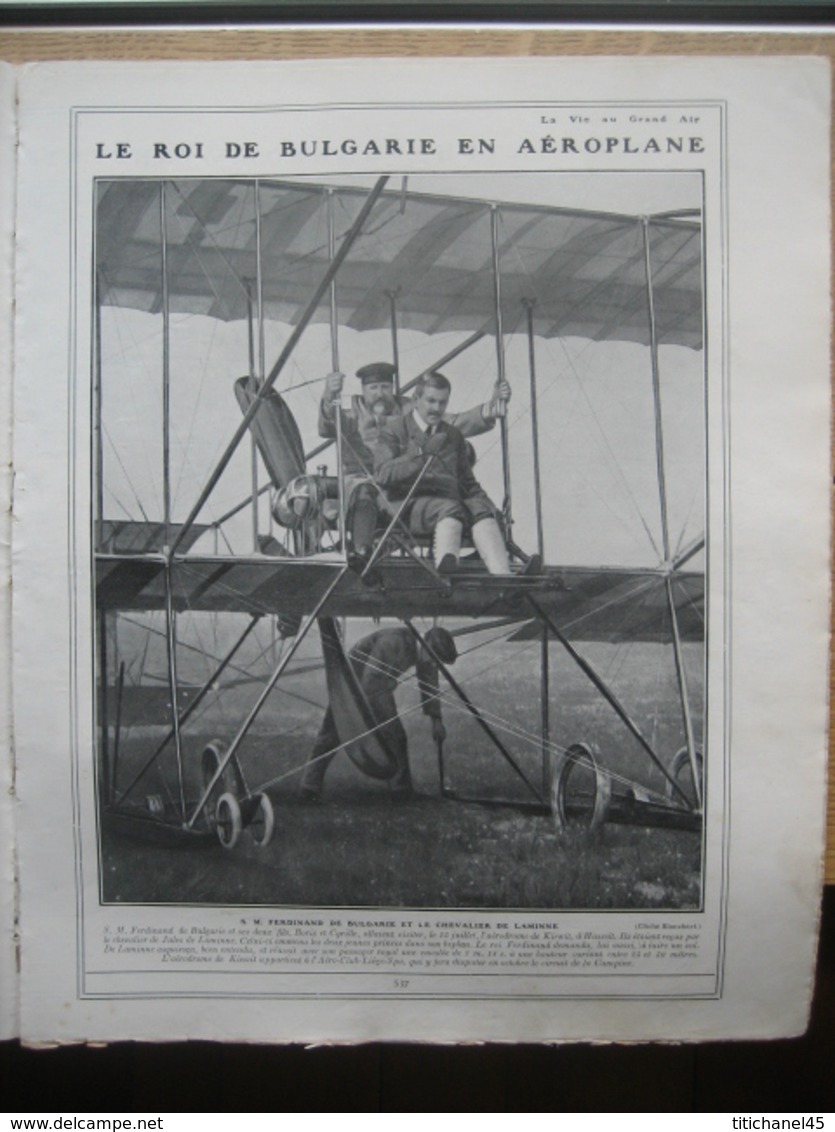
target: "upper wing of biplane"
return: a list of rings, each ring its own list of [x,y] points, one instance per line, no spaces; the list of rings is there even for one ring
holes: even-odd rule
[[[340,323],[358,331],[389,327],[394,296],[399,327],[432,333],[492,331],[496,319],[490,226],[498,226],[496,254],[500,259],[502,304],[508,311],[524,300],[533,301],[534,333],[544,337],[566,336],[650,343],[647,309],[647,255],[651,261],[656,341],[698,348],[702,341],[702,240],[698,215],[638,217],[518,204],[504,204],[391,190],[382,192],[363,234],[339,272]],[[98,198],[96,251],[101,302],[158,312],[165,301],[172,312],[203,314],[226,321],[247,318],[246,279],[254,283],[256,244],[264,264],[261,301],[264,317],[295,326],[331,259],[324,219],[329,200],[335,219],[337,245],[357,217],[368,193],[360,189],[274,181],[186,180],[166,182],[170,186],[166,232],[168,259],[165,297],[159,267],[160,189],[157,181],[101,181]],[[312,319],[327,320],[330,312],[322,305]]]

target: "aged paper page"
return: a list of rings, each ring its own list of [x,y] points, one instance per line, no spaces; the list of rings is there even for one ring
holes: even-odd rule
[[[0,371],[4,377],[0,385],[0,545],[0,638],[9,645],[0,650],[0,931],[0,1001],[3,1005],[0,1036],[8,1038],[17,1034],[17,976],[15,946],[15,864],[10,660],[11,656],[11,502],[12,480],[11,405],[12,398],[14,233],[16,112],[14,69],[0,64],[0,247],[0,312]]]
[[[816,60],[409,61],[178,67],[176,78],[151,65],[42,66],[23,69],[15,370],[15,691],[24,946],[22,1029],[29,1039],[200,1037],[261,1040],[682,1039],[787,1035],[803,1029],[811,987],[824,815],[828,518],[828,67]],[[450,382],[418,385],[416,403],[404,401],[413,378],[435,369]],[[453,425],[425,434],[448,405]]]

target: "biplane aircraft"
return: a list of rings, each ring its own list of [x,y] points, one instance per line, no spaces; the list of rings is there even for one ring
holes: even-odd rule
[[[440,796],[552,813],[558,829],[612,822],[700,830],[703,816],[702,697],[705,523],[702,227],[699,208],[643,216],[466,196],[438,175],[429,193],[398,182],[214,179],[98,181],[95,200],[94,513],[99,799],[103,820],[116,828],[163,833],[175,840],[215,839],[232,850],[244,833],[266,846],[275,832],[274,788],[297,780],[305,757],[250,758],[249,739],[262,712],[319,715],[325,701],[309,706],[304,677],[321,665],[342,746],[361,774],[385,784],[394,762],[346,655],[347,645],[370,620],[402,624],[423,641],[427,626],[442,621],[462,643],[476,642],[454,674],[438,656],[441,701],[467,727],[468,743],[439,750]],[[452,379],[455,409],[488,397],[495,381],[508,380],[513,394],[496,428],[475,442],[478,478],[501,508],[513,573],[491,576],[473,555],[450,577],[437,573],[429,551],[406,538],[396,515],[379,531],[373,585],[347,567],[342,429],[331,443],[316,435],[315,415],[325,373],[382,358],[395,364],[399,392],[406,393],[421,373],[440,367]],[[630,705],[621,654],[638,643],[661,657],[677,702],[672,723],[656,728],[651,709]],[[555,675],[558,654],[597,701],[586,732],[567,735],[563,706],[570,684]],[[496,757],[504,786],[486,791],[465,765],[476,745],[481,759]],[[192,740],[194,725],[208,714],[217,737]],[[603,713],[621,737],[602,741],[594,721]],[[496,666],[514,686],[503,707]],[[546,562],[540,573],[524,572],[533,551]],[[276,505],[294,484],[290,514]],[[261,674],[260,688],[250,683],[253,657]]]

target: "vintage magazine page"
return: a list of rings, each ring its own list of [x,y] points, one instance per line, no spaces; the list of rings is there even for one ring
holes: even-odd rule
[[[828,595],[829,277],[829,71],[819,59],[603,58],[151,65],[39,65],[20,68],[15,351],[14,696],[22,948],[21,1033],[33,1040],[206,1038],[256,1041],[685,1039],[786,1036],[804,1029],[812,986],[823,843]]]

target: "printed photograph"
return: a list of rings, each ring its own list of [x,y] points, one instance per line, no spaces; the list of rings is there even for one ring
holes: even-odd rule
[[[704,748],[707,411],[704,336],[703,185],[697,173],[543,173],[234,179],[100,179],[95,183],[91,430],[94,617],[100,899],[104,904],[589,910],[701,908],[708,753]]]

